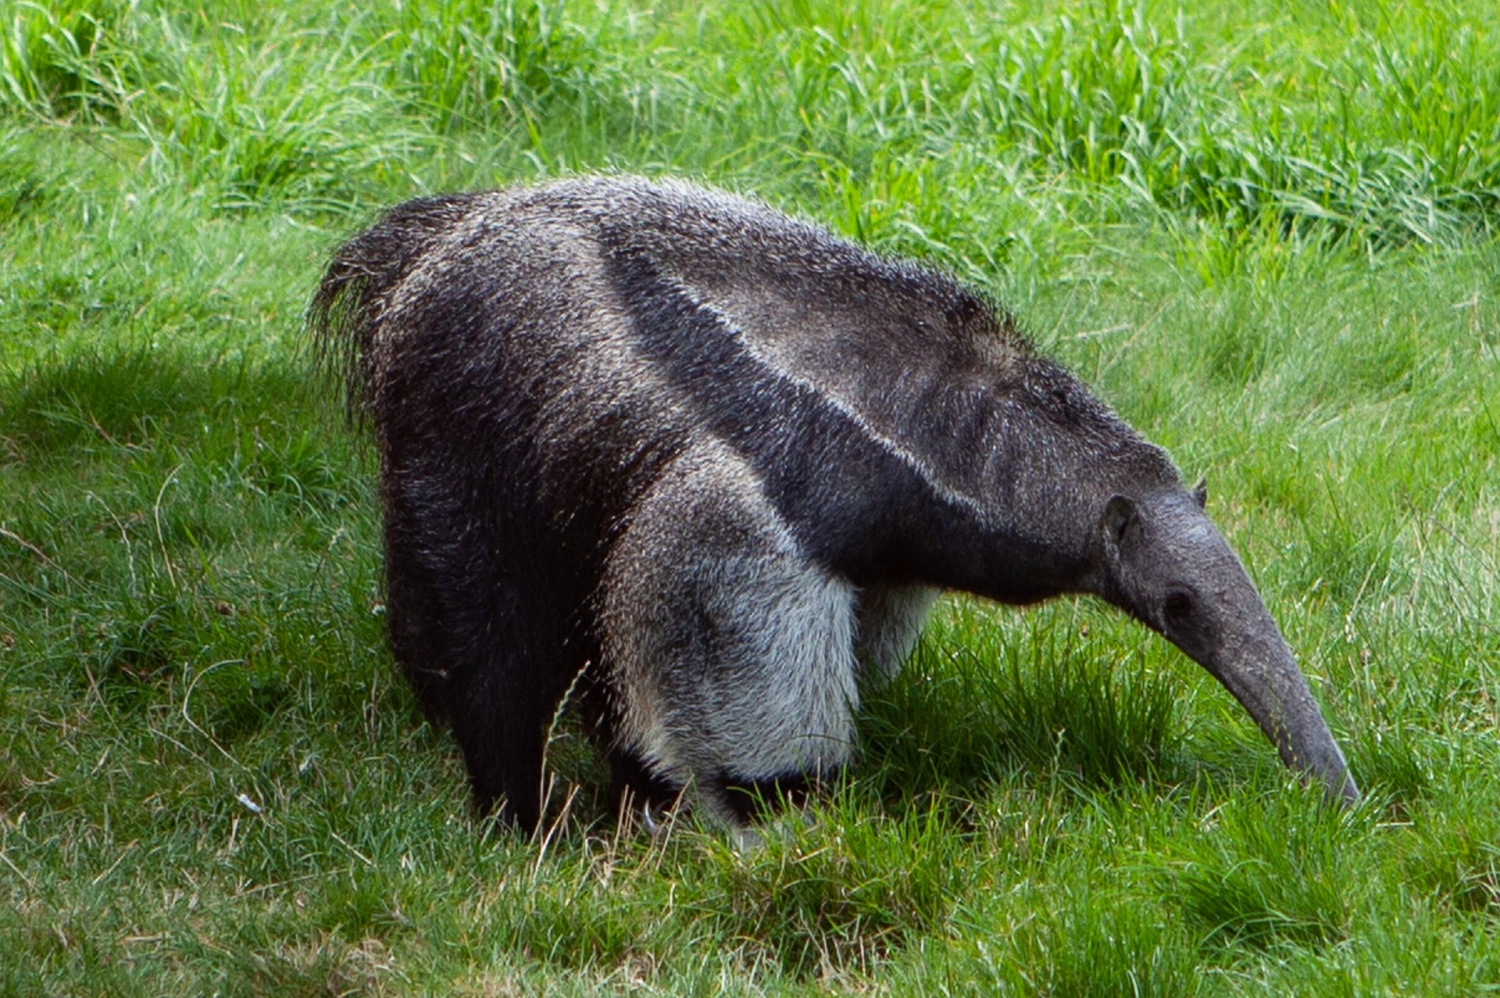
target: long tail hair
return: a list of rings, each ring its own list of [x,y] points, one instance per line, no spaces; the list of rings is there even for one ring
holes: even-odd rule
[[[347,417],[351,423],[362,423],[372,397],[374,369],[372,348],[396,290],[440,238],[470,209],[473,195],[433,196],[409,201],[387,211],[376,224],[340,245],[326,269],[305,318],[319,368],[329,380],[340,385]]]

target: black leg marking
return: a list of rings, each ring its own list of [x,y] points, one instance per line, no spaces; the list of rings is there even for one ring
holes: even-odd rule
[[[812,786],[812,781],[806,774],[793,774],[767,779],[739,780],[722,773],[706,790],[729,817],[731,824],[742,828],[772,816],[784,809],[799,810],[806,805]]]

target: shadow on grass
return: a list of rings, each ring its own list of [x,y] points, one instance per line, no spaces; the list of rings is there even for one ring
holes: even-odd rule
[[[1184,733],[1180,687],[1170,675],[1144,670],[1139,662],[1122,664],[1120,646],[1086,637],[1052,619],[1029,619],[1012,630],[993,623],[964,643],[927,643],[895,683],[867,699],[862,729],[866,748],[865,766],[872,770],[881,798],[909,796],[912,786],[928,786],[945,795],[970,797],[1000,775],[1027,768],[1055,774],[1092,788],[1159,780],[1173,784],[1188,775],[1181,752]]]
[[[13,373],[0,382],[0,436],[9,439],[23,460],[44,459],[78,451],[91,452],[103,447],[116,451],[140,450],[166,441],[185,446],[202,437],[205,419],[211,429],[288,417],[290,408],[310,409],[317,403],[306,374],[296,363],[254,364],[244,360],[223,361],[186,350],[124,348],[115,351],[81,354]]]

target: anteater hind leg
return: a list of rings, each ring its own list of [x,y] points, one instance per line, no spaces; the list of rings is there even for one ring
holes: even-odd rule
[[[568,626],[570,607],[508,579],[491,591],[492,615],[478,645],[466,649],[469,664],[455,671],[450,709],[454,734],[464,755],[476,809],[482,815],[492,814],[526,832],[534,831],[542,817],[545,746],[548,730],[572,680],[586,664]]]
[[[529,833],[540,819],[545,732],[587,653],[575,636],[578,599],[561,580],[518,575],[517,566],[545,564],[534,549],[543,534],[470,516],[436,498],[431,488],[421,491],[423,502],[409,504],[387,489],[386,563],[388,622],[393,651],[431,718],[450,722],[464,757],[476,808]]]
[[[620,702],[617,739],[620,750],[634,755],[657,780],[688,788],[688,799],[719,820],[742,825],[747,813],[745,791],[834,771],[848,761],[854,740],[853,711],[858,702],[853,644],[855,590],[849,583],[807,560],[743,463],[725,450],[705,450],[682,458],[642,503],[612,551],[604,585],[604,652]]]

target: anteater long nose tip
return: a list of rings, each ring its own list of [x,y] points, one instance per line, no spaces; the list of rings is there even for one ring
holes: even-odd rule
[[[1342,775],[1341,784],[1337,778],[1329,783],[1327,795],[1330,803],[1339,805],[1345,808],[1352,808],[1358,805],[1362,799],[1361,794],[1351,774],[1346,769]]]

